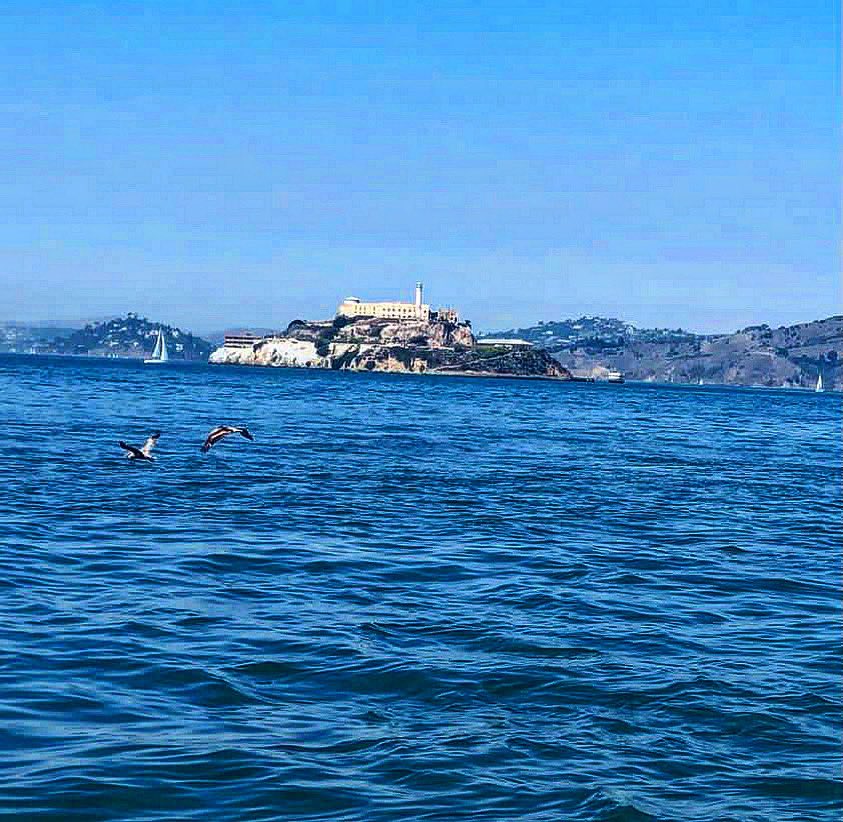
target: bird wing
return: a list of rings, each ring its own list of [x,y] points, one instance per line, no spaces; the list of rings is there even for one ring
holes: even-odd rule
[[[207,452],[215,443],[234,432],[229,426],[218,426],[210,431],[201,449],[203,452]]]
[[[149,436],[143,445],[140,450],[145,456],[149,457],[161,434],[161,432],[155,432]]]
[[[147,455],[140,449],[135,446],[126,443],[122,441],[119,441],[118,444],[121,448],[128,452],[137,458],[145,458]]]

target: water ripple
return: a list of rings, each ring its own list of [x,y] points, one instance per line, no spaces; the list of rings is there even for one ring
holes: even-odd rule
[[[36,820],[559,820],[837,820],[841,814],[841,421],[839,396],[797,392],[584,385],[176,366],[157,370],[120,362],[0,357],[0,470],[6,492],[0,499],[0,738],[7,766],[0,773],[0,812]],[[164,431],[155,465],[127,465],[114,444],[119,438],[138,441],[156,427]],[[248,422],[257,442],[226,442],[204,457],[198,450],[208,428],[221,421]]]

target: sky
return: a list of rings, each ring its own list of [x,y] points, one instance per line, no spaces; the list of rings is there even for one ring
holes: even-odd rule
[[[201,333],[241,326],[280,328],[293,319],[330,317],[343,296],[409,300],[419,278],[432,305],[454,305],[482,331],[596,313],[637,323],[716,333],[762,322],[778,325],[842,313],[840,271],[840,191],[839,12],[830,0],[621,0],[353,2],[186,1],[52,2],[5,0],[0,18],[0,319],[70,322],[134,312]]]

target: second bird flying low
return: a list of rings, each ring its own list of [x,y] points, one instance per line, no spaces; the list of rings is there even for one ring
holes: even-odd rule
[[[201,448],[201,452],[205,453],[210,450],[212,446],[226,437],[233,434],[239,434],[245,438],[252,441],[255,439],[246,427],[240,427],[223,425],[216,427],[210,431],[204,443]]]

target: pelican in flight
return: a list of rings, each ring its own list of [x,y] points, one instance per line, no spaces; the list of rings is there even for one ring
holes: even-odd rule
[[[233,434],[239,434],[249,440],[254,440],[253,436],[246,427],[239,427],[224,425],[216,427],[210,431],[201,449],[203,453],[208,452],[212,446],[226,437]]]
[[[126,453],[126,458],[131,461],[139,460],[152,462],[154,459],[151,455],[152,450],[156,445],[161,433],[159,430],[150,435],[140,448],[133,445],[128,444],[121,440],[118,444]]]

